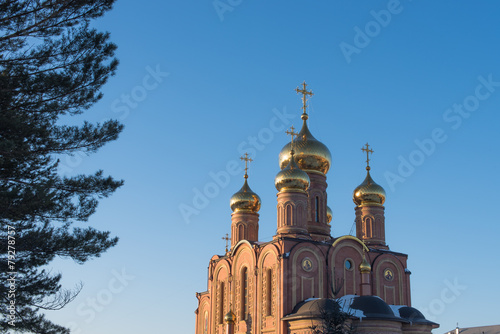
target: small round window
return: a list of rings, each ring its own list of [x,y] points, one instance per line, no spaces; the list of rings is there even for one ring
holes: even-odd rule
[[[351,270],[353,268],[353,264],[351,260],[347,259],[345,261],[345,267],[347,270]]]

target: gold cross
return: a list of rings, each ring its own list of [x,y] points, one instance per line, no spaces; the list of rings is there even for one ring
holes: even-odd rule
[[[253,161],[252,159],[248,157],[248,153],[245,153],[245,156],[240,157],[240,159],[245,161],[245,173],[244,177],[247,178],[248,178],[247,169],[248,171],[248,162],[252,162]]]
[[[293,127],[293,124],[290,129],[292,130],[290,131],[286,130],[286,134],[291,136],[291,147],[293,151],[293,142],[294,136],[298,136],[299,133],[293,131],[296,129]]]
[[[374,152],[373,150],[369,148],[369,144],[367,142],[364,147],[361,150],[365,152],[366,152],[367,156],[367,161],[366,159],[367,166],[367,170],[369,170],[370,169],[369,164],[370,159],[369,158],[369,154]]]
[[[311,91],[307,91],[306,88],[307,85],[305,81],[302,83],[303,87],[301,90],[298,86],[295,90],[297,93],[301,93],[303,95],[302,99],[303,105],[303,115],[308,114],[306,113],[307,103],[307,95],[311,95],[309,96],[315,95],[312,93],[312,89]]]
[[[222,239],[226,241],[226,246],[225,251],[227,254],[228,250],[228,242],[230,239],[228,236],[227,232],[225,237],[222,237]]]

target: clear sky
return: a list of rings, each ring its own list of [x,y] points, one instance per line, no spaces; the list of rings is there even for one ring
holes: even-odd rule
[[[350,233],[355,217],[351,191],[365,179],[365,157],[360,149],[367,142],[373,147],[372,176],[386,191],[386,240],[392,250],[409,254],[413,305],[442,327],[434,332],[439,334],[455,327],[458,321],[461,327],[499,324],[500,270],[498,255],[499,218],[495,192],[499,190],[500,56],[500,3],[496,1],[409,0],[339,1],[255,1],[243,0],[191,1],[142,1],[120,0],[113,10],[94,24],[98,29],[110,31],[112,40],[118,45],[119,70],[103,89],[104,98],[84,115],[91,122],[118,117],[126,127],[120,138],[92,155],[62,160],[65,174],[90,173],[98,169],[125,181],[125,185],[110,198],[102,201],[90,224],[120,237],[119,244],[101,257],[81,266],[62,260],[54,264],[54,270],[63,272],[63,283],[69,289],[82,280],[85,289],[66,309],[48,314],[51,319],[74,329],[74,333],[193,333],[195,325],[196,292],[206,291],[208,261],[213,254],[223,254],[225,243],[221,238],[231,230],[229,199],[243,184],[243,165],[238,158],[247,150],[254,160],[249,167],[249,185],[262,199],[259,238],[267,242],[276,232],[276,191],[273,180],[278,170],[278,154],[289,139],[283,131],[290,126],[300,127],[301,100],[294,90],[305,79],[315,94],[310,101],[310,128],[314,136],[330,148],[333,160],[328,176],[328,203],[333,211],[332,231],[335,237]]]

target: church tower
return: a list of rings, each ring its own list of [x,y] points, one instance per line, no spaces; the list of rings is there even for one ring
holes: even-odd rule
[[[353,202],[357,205],[355,209],[356,233],[357,237],[370,247],[388,249],[385,240],[385,225],[384,204],[386,196],[384,189],[381,186],[374,182],[370,175],[369,156],[373,151],[367,143],[362,149],[367,155],[366,166],[367,175],[364,181],[354,190],[353,197]]]
[[[295,160],[299,168],[306,172],[310,180],[310,184],[307,192],[308,196],[307,225],[308,232],[313,240],[323,241],[331,239],[331,229],[328,214],[329,209],[327,206],[327,188],[326,175],[331,165],[331,154],[328,148],[314,137],[308,128],[307,121],[309,117],[307,113],[307,96],[313,96],[312,91],[307,91],[305,82],[303,82],[302,89],[296,88],[296,92],[303,95],[302,100],[303,104],[302,108],[303,112],[301,118],[303,121],[302,127],[294,144]],[[291,142],[281,149],[279,157],[280,168],[285,169],[291,158]]]
[[[260,210],[261,200],[259,196],[251,190],[248,184],[248,163],[253,161],[245,152],[245,156],[240,158],[240,159],[245,161],[245,166],[244,183],[241,189],[232,196],[230,200],[230,207],[233,212],[231,216],[231,249],[241,240],[258,241],[259,219],[258,211]]]
[[[301,170],[296,164],[294,159],[293,140],[294,136],[298,135],[291,126],[291,131],[285,131],[292,136],[291,145],[290,158],[286,167],[278,173],[275,179],[275,185],[278,191],[277,198],[277,214],[278,218],[277,227],[277,236],[303,237],[309,237],[307,222],[308,200],[308,195],[307,190],[310,184],[310,180],[308,174]]]

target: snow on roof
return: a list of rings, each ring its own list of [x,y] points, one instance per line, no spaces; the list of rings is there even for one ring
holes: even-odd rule
[[[361,319],[365,317],[364,312],[361,310],[356,309],[352,309],[351,306],[355,298],[359,296],[356,295],[346,295],[337,299],[336,300],[339,304],[341,308],[342,312],[346,313],[350,315]]]
[[[491,334],[496,334],[500,333],[500,325],[493,325],[491,326],[472,327],[466,328],[459,328],[459,334],[474,334],[478,333]],[[455,334],[457,329],[453,329],[453,330],[446,332],[446,334],[450,333]]]
[[[400,317],[401,317],[400,312],[399,314],[399,309],[403,307],[406,307],[406,305],[389,305],[389,306],[392,310],[395,315],[395,316]]]

